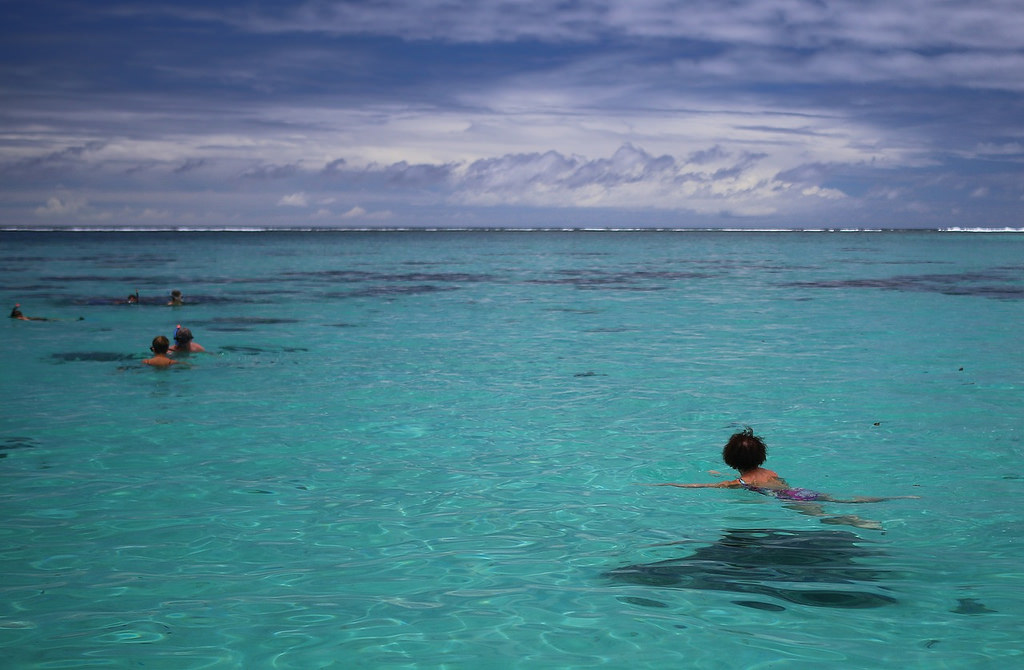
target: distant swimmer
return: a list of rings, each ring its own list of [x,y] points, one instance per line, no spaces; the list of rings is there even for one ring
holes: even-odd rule
[[[181,306],[185,304],[183,298],[182,292],[176,289],[171,291],[171,298],[167,305],[168,306]]]
[[[66,319],[59,319],[40,317],[30,317],[23,314],[20,309],[20,303],[15,305],[8,318],[19,320],[28,321],[57,321],[68,320]],[[84,320],[84,317],[78,317],[78,321]]]
[[[164,368],[181,363],[181,361],[174,360],[167,355],[170,346],[168,338],[162,334],[153,339],[150,349],[153,353],[153,357],[143,360],[143,363],[150,366]]]
[[[129,294],[126,299],[122,300],[118,299],[114,299],[110,302],[113,304],[122,304],[135,305],[140,304],[140,297],[137,289],[133,294]],[[95,301],[96,304],[100,304],[104,301]],[[91,305],[94,301],[90,301]]]
[[[23,314],[20,309],[20,302],[14,306],[8,318],[19,320],[28,321],[49,321],[50,319],[39,317],[28,317]]]
[[[732,435],[723,449],[722,456],[725,463],[741,473],[737,479],[711,483],[682,484],[676,483],[651,484],[650,486],[672,486],[684,488],[740,488],[788,502],[792,509],[811,516],[822,517],[822,523],[853,526],[863,528],[881,530],[881,525],[878,521],[865,520],[853,515],[828,516],[817,502],[848,503],[870,503],[888,500],[918,498],[917,496],[871,497],[857,497],[850,499],[835,498],[830,495],[806,489],[790,487],[776,472],[760,467],[766,461],[767,451],[764,441],[753,434],[752,429],[748,428],[743,431]]]
[[[192,332],[188,328],[184,328],[179,324],[176,328],[173,338],[175,343],[170,349],[171,352],[178,353],[199,353],[206,352],[206,349],[194,341]]]

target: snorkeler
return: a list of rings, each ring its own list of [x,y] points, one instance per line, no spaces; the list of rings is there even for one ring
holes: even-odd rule
[[[176,353],[199,353],[206,352],[206,349],[198,343],[194,342],[192,333],[189,328],[184,328],[179,324],[176,328],[173,337],[175,344],[171,346],[170,351]]]
[[[167,306],[180,306],[184,305],[184,302],[182,292],[176,289],[171,291],[171,300],[167,304]]]
[[[143,360],[144,364],[152,366],[165,368],[182,362],[170,358],[167,354],[169,347],[169,339],[162,335],[154,337],[150,350],[154,353],[154,357]]]
[[[842,524],[871,529],[881,529],[881,524],[876,521],[865,520],[853,515],[827,516],[819,505],[808,504],[814,502],[852,503],[869,503],[895,499],[912,499],[920,496],[866,497],[857,497],[850,499],[841,499],[807,489],[790,487],[776,472],[760,467],[767,459],[767,449],[763,440],[753,434],[752,429],[748,428],[741,432],[732,435],[723,449],[722,456],[725,463],[739,472],[740,476],[736,479],[712,483],[681,484],[673,483],[649,484],[649,486],[671,486],[685,488],[741,488],[792,503],[790,507],[804,514],[821,517],[823,523]]]
[[[46,320],[42,318],[37,318],[29,317],[25,316],[20,310],[20,303],[16,303],[9,316],[9,318],[13,319],[29,321],[36,320]]]
[[[117,305],[125,304],[130,305],[136,305],[140,304],[140,297],[138,289],[133,293],[128,295],[124,300],[115,299],[110,302]],[[95,301],[98,303],[101,301]]]
[[[20,303],[16,303],[9,316],[9,318],[18,320],[29,321],[52,321],[56,319],[52,319],[41,317],[30,317],[23,314],[20,309]],[[81,316],[78,320],[82,320]]]

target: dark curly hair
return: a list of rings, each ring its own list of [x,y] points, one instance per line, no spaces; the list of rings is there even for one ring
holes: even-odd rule
[[[744,472],[760,467],[767,459],[767,447],[762,439],[754,435],[753,430],[748,427],[741,432],[732,435],[723,449],[722,456],[726,464],[740,472]]]

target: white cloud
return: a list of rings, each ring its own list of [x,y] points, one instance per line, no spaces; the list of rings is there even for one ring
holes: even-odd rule
[[[1017,142],[1011,142],[1002,144],[990,143],[986,143],[980,144],[977,148],[977,153],[983,155],[1004,155],[1008,156],[1015,155],[1024,155],[1024,144]]]
[[[76,195],[65,194],[63,195],[50,197],[43,206],[35,208],[35,214],[41,216],[61,216],[77,214],[85,208],[88,204],[86,199]]]
[[[793,184],[779,180],[776,171],[756,156],[722,151],[695,153],[698,162],[689,162],[666,155],[653,155],[628,143],[619,148],[611,157],[591,159],[580,156],[566,156],[554,151],[530,154],[510,154],[497,158],[476,161],[453,173],[451,201],[457,204],[483,206],[582,207],[679,210],[706,213],[725,212],[737,215],[770,214],[803,199],[835,199],[846,197],[840,191],[807,184]]]
[[[340,218],[345,219],[355,219],[364,217],[367,213],[366,210],[359,206],[355,206],[346,212],[340,215]]]
[[[282,197],[277,203],[279,206],[302,207],[306,207],[309,205],[307,197],[304,192],[297,192]]]
[[[355,221],[361,220],[368,221],[383,221],[392,219],[394,215],[391,211],[387,210],[373,211],[368,211],[360,206],[355,206],[339,216],[340,220]]]
[[[800,191],[801,195],[809,197],[816,197],[833,200],[847,198],[846,194],[836,189],[824,188],[818,186],[806,187]]]

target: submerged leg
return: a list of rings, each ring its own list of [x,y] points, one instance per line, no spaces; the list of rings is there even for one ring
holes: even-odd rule
[[[902,499],[918,499],[921,497],[912,495],[908,496],[871,497],[861,496],[855,497],[851,499],[840,499],[825,495],[818,499],[829,502],[850,504],[865,503],[873,503],[891,500]]]
[[[805,515],[819,517],[821,522],[832,525],[848,525],[864,529],[878,530],[882,530],[882,526],[880,522],[872,520],[864,519],[854,515],[837,515],[831,516],[826,513],[820,505],[809,503],[789,503],[784,506]],[[830,502],[843,502],[839,501],[830,500]]]

